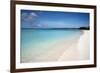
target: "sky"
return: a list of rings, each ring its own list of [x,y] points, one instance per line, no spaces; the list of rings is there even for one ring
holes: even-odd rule
[[[89,26],[89,22],[90,18],[89,17],[89,13],[85,13],[73,12],[62,12],[58,11],[60,12],[56,11],[43,11],[29,10],[21,10],[21,28],[73,28],[88,27]]]

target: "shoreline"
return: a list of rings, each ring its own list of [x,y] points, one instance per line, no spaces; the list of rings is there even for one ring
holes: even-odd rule
[[[41,51],[39,52],[34,52],[34,50],[32,51],[33,50],[29,51],[26,52],[28,52],[28,56],[23,56],[22,59],[21,63],[22,61],[22,63],[27,62],[42,62],[57,61],[67,61],[76,60],[89,59],[87,58],[88,52],[84,57],[84,53],[88,50],[85,50],[88,49],[86,45],[88,45],[83,43],[85,43],[86,43],[88,39],[87,35],[88,37],[89,31],[87,30],[80,30],[83,32],[81,36],[75,38],[70,40],[71,39],[67,40],[64,38],[63,40],[59,40],[59,41],[55,43],[51,43],[49,47],[46,47],[49,49],[45,50],[46,52]],[[85,47],[87,49],[84,50]],[[83,44],[84,44],[85,45],[81,45]],[[79,49],[82,48],[81,50]],[[82,52],[83,51],[85,52]]]
[[[58,61],[65,61],[78,60],[84,60],[89,59],[89,46],[88,48],[89,44],[89,41],[88,43],[89,39],[89,31],[85,30],[82,30],[83,34],[84,35],[81,35],[77,42],[78,43],[76,43],[71,47],[70,48],[70,49],[65,51],[63,55],[60,57]],[[76,47],[76,48],[73,47],[77,46]],[[71,53],[68,52],[69,50],[70,52]],[[74,54],[69,54],[72,53]],[[76,44],[76,45],[75,46],[75,44]],[[74,57],[73,58],[73,56],[74,56]]]

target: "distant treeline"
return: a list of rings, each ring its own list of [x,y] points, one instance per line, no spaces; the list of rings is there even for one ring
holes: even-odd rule
[[[87,27],[80,27],[79,29],[89,30],[91,28]]]

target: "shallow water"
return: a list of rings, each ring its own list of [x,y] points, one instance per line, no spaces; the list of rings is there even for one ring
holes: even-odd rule
[[[47,43],[58,40],[65,39],[71,39],[81,35],[82,33],[82,31],[80,30],[41,30],[27,29],[22,29],[21,32],[21,47],[22,49],[26,49],[30,47],[31,46],[35,46],[33,48],[37,47],[38,45],[39,47],[39,43]]]
[[[27,59],[31,59],[29,60],[30,62],[33,56],[34,60],[37,60],[35,58],[39,57],[36,55],[41,55],[42,52],[42,54],[49,51],[51,51],[49,50],[53,48],[50,48],[50,46],[56,43],[56,44],[60,41],[65,40],[69,40],[67,41],[75,39],[80,38],[80,36],[81,36],[83,32],[80,30],[68,30],[70,29],[66,30],[46,30],[48,29],[44,30],[38,29],[39,30],[33,29],[21,29],[21,61],[23,62],[24,60],[24,63]]]

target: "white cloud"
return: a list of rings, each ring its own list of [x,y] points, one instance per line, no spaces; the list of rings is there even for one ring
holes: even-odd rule
[[[37,17],[37,14],[33,12],[31,12],[30,15],[36,17]]]

